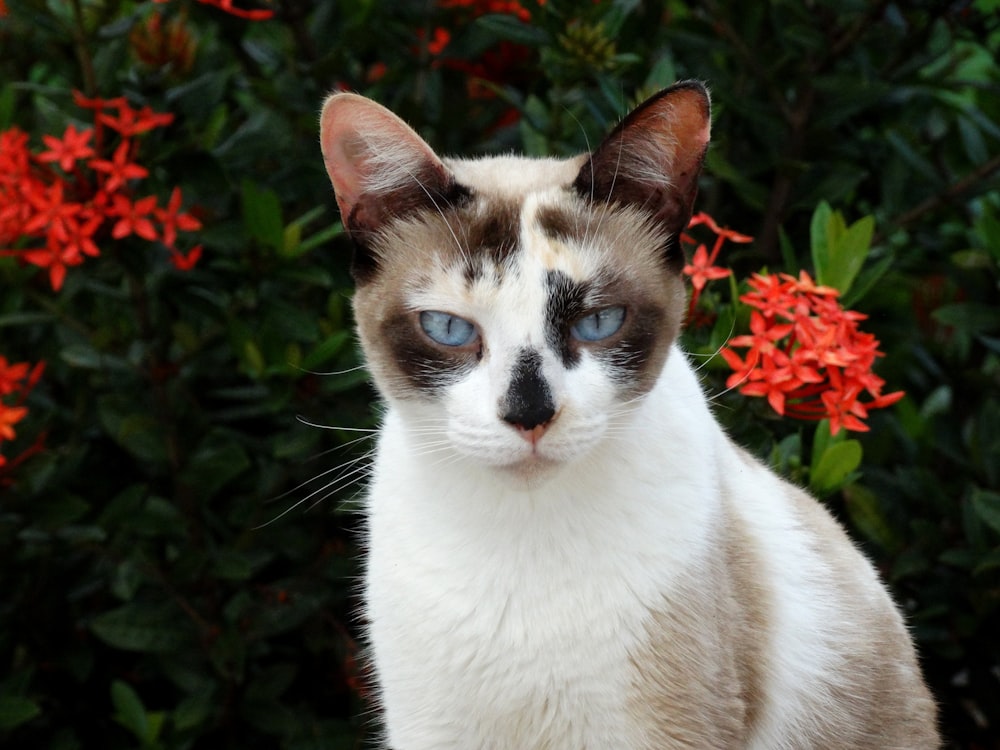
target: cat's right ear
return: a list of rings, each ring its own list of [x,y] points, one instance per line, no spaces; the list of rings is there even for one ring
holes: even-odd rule
[[[400,217],[420,208],[440,206],[454,199],[456,191],[460,191],[449,172],[428,144],[400,118],[384,107],[365,97],[350,93],[338,93],[329,97],[324,104],[321,116],[320,139],[325,165],[334,189],[344,225],[356,241],[364,245],[366,237],[375,232],[389,219]]]
[[[628,115],[590,156],[573,185],[583,197],[596,201],[633,205],[648,213],[665,229],[669,239],[665,251],[670,262],[679,268],[684,259],[678,241],[691,216],[698,187],[698,178],[710,138],[710,97],[703,84],[693,81],[684,81],[665,89],[644,102]]]

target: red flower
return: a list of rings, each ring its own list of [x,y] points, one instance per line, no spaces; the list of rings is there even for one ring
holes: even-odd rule
[[[61,139],[50,135],[43,135],[43,141],[49,148],[41,153],[37,157],[40,162],[47,163],[56,162],[64,172],[69,173],[78,161],[94,156],[94,150],[88,145],[93,133],[92,128],[77,132],[74,125],[70,124],[66,129]]]
[[[683,273],[691,278],[693,289],[689,303],[688,318],[693,319],[700,296],[708,281],[724,278],[731,275],[731,270],[714,265],[726,241],[744,243],[752,241],[751,237],[718,226],[712,217],[702,211],[691,217],[688,228],[705,225],[716,235],[712,250],[708,253],[706,244],[699,244],[694,253],[691,263],[684,266]],[[681,240],[690,244],[695,244],[694,240],[684,233]]]
[[[426,43],[426,47],[429,54],[436,56],[441,54],[451,41],[451,35],[449,31],[442,27],[436,27],[433,32],[432,38]],[[423,39],[425,35],[423,29],[418,30],[418,37]]]
[[[4,357],[0,356],[0,396],[17,395],[16,404],[9,404],[0,399],[0,448],[4,441],[13,440],[16,436],[14,425],[20,422],[28,413],[28,409],[22,405],[40,378],[45,366],[44,362],[40,362],[32,367],[27,363],[10,364]],[[35,441],[34,445],[23,451],[9,463],[4,455],[0,456],[0,487],[10,483],[4,479],[4,473],[8,473],[12,469],[43,448],[44,434]]]
[[[177,270],[186,271],[191,270],[197,263],[200,259],[202,254],[202,247],[200,244],[195,246],[185,255],[171,247],[170,260]]]
[[[63,284],[68,267],[78,265],[84,261],[78,247],[67,246],[59,242],[54,236],[50,235],[45,247],[26,250],[21,254],[25,262],[48,269],[51,287],[56,291],[60,290]]]
[[[233,0],[197,0],[201,3],[215,7],[234,16],[253,21],[271,19],[274,15],[274,11],[265,9],[247,10],[233,7]],[[152,0],[156,3],[161,4],[170,0]]]
[[[28,376],[30,365],[27,363],[21,363],[11,364],[4,356],[0,355],[0,396],[4,396],[13,393],[20,388],[22,382]]]
[[[148,170],[141,166],[130,161],[129,154],[131,143],[127,140],[123,140],[116,149],[110,160],[93,159],[88,164],[93,170],[107,174],[101,189],[111,194],[125,185],[129,180],[145,178],[148,174]]]
[[[113,214],[119,218],[111,230],[112,237],[116,239],[122,239],[134,234],[148,240],[157,240],[157,232],[149,216],[153,213],[156,207],[156,196],[150,196],[134,201],[123,195],[113,195]]]
[[[689,222],[688,227],[689,228],[705,224],[716,235],[728,241],[739,243],[748,243],[753,241],[752,237],[734,231],[728,228],[719,227],[718,225],[710,215],[704,212],[699,212],[694,214]]]
[[[246,20],[257,21],[268,20],[274,16],[274,11],[265,9],[247,10],[239,8],[233,7],[233,0],[199,0],[199,2],[215,7],[229,14]]]
[[[115,108],[127,105],[127,101],[125,97],[118,97],[111,99],[105,99],[97,97],[93,98],[87,98],[81,92],[74,90],[72,93],[75,105],[85,109],[92,109],[98,112],[106,108]]]
[[[7,406],[0,402],[0,441],[5,440],[12,440],[17,436],[13,429],[13,425],[20,421],[28,412],[27,408],[21,407],[13,407]]]
[[[56,239],[63,244],[68,251],[76,251],[86,256],[97,257],[100,252],[93,238],[99,227],[103,224],[105,217],[97,212],[91,212],[88,216],[81,212],[73,221],[67,222],[61,230],[56,232]]]
[[[155,208],[154,215],[161,225],[161,238],[164,244],[171,248],[175,245],[177,229],[184,231],[198,231],[202,226],[199,220],[189,214],[179,212],[182,198],[180,187],[175,187],[168,202],[166,208]]]
[[[860,431],[868,431],[869,429],[862,420],[868,416],[866,408],[858,399],[862,391],[861,385],[853,384],[843,384],[839,382],[837,386],[825,391],[821,394],[821,399],[826,409],[826,417],[830,420],[831,432],[834,436],[842,427],[849,430]]]
[[[691,278],[692,287],[699,292],[704,288],[708,281],[728,277],[732,273],[730,269],[711,265],[711,260],[705,245],[701,243],[696,250],[692,259],[692,263],[685,266],[682,271]]]
[[[24,234],[39,234],[44,231],[49,235],[64,230],[68,221],[72,221],[82,208],[81,204],[64,200],[64,180],[56,178],[47,188],[32,189],[26,196],[28,204],[34,209],[33,213],[21,229]]]
[[[750,381],[740,388],[740,392],[745,395],[766,397],[773,410],[780,415],[785,416],[786,395],[794,390],[800,383],[792,377],[791,372],[788,367],[781,364],[782,360],[788,360],[781,351],[776,351],[774,356],[767,356],[761,357],[759,367],[750,373]]]
[[[174,116],[169,113],[155,113],[150,107],[145,106],[138,110],[134,109],[123,99],[117,99],[113,102],[119,113],[117,117],[101,113],[97,117],[97,121],[115,130],[126,138],[150,131],[158,127],[163,127],[172,123]]]

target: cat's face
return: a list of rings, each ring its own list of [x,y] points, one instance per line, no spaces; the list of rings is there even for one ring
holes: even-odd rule
[[[346,223],[357,245],[355,313],[366,357],[379,389],[428,445],[451,450],[489,466],[532,477],[585,455],[612,432],[636,401],[655,384],[684,314],[684,290],[678,271],[677,235],[687,221],[707,136],[707,99],[700,87],[688,85],[635,112],[595,154],[564,161],[505,157],[473,161],[439,159],[406,125],[374,103],[348,94],[331,98],[324,111],[323,149]],[[681,151],[688,130],[694,142]]]

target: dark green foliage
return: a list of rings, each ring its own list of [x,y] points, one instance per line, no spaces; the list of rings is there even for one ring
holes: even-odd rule
[[[716,118],[699,205],[722,224],[756,236],[755,244],[731,246],[721,261],[739,272],[828,268],[851,290],[846,304],[865,313],[886,354],[877,371],[905,400],[870,417],[871,432],[834,445],[812,427],[767,415],[759,402],[730,392],[717,398],[719,414],[735,435],[794,478],[833,493],[826,500],[877,562],[909,615],[954,748],[1000,748],[1000,115],[1000,8],[994,0],[953,3],[823,2],[523,2],[526,21],[489,3],[379,2],[236,4],[276,10],[273,20],[248,21],[195,1],[151,2],[8,0],[0,31],[0,131],[15,125],[31,134],[33,145],[90,115],[73,104],[72,89],[176,114],[172,125],[143,137],[144,190],[166,197],[176,185],[202,220],[203,259],[189,272],[175,270],[155,242],[104,239],[101,256],[70,269],[63,290],[54,294],[42,272],[0,255],[0,357],[47,364],[5,456],[14,457],[44,436],[44,450],[0,472],[0,745],[13,748],[355,748],[370,738],[355,644],[360,635],[352,589],[358,554],[354,497],[363,483],[367,434],[378,418],[351,334],[349,256],[317,145],[317,115],[324,95],[336,86],[363,92],[396,110],[443,152],[575,153],[592,146],[629,105],[678,78],[703,78],[712,88]],[[182,19],[195,44],[190,66],[142,62],[134,30],[156,14]],[[862,265],[840,263],[815,242],[814,215],[822,201],[840,213],[873,247]],[[717,349],[735,323],[721,319],[691,346]],[[726,373],[717,358],[705,369],[712,391],[722,391]]]

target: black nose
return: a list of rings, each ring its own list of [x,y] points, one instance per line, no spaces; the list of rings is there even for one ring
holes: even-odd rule
[[[555,407],[549,387],[541,372],[542,360],[539,353],[532,349],[523,349],[513,367],[509,388],[500,405],[501,418],[513,426],[526,430],[531,430],[552,420],[555,413]]]
[[[540,425],[548,424],[554,415],[555,411],[550,401],[539,403],[525,403],[522,408],[515,409],[503,414],[502,419],[513,426],[526,430],[531,430]]]

